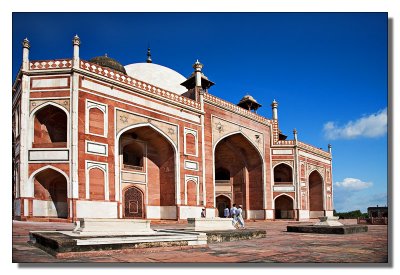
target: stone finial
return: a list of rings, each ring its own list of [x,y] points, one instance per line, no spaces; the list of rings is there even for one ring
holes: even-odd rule
[[[331,155],[332,151],[332,145],[330,144],[328,144],[328,151]]]
[[[74,46],[77,45],[75,46],[80,46],[80,42],[81,44],[79,36],[76,34],[73,39],[72,41]]]
[[[293,131],[294,139],[295,140],[297,141],[297,133],[298,133],[295,127]]]
[[[22,42],[23,48],[31,49],[30,48],[30,42],[26,37]]]
[[[201,72],[202,68],[203,68],[203,64],[200,63],[198,59],[197,59],[193,66],[193,68],[194,68],[196,72]]]
[[[146,62],[148,63],[152,63],[151,55],[151,51],[149,47],[147,50],[147,58]]]

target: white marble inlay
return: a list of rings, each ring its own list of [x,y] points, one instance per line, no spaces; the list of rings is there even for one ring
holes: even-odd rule
[[[86,151],[87,153],[91,153],[103,155],[107,156],[108,154],[108,148],[107,144],[98,143],[89,141],[86,140]]]
[[[273,189],[273,191],[278,192],[294,192],[295,190],[295,186],[274,186]]]
[[[292,155],[293,153],[294,152],[290,149],[273,149],[272,152],[272,154],[277,155]]]
[[[29,161],[67,161],[69,158],[69,151],[68,149],[62,150],[59,149],[55,150],[29,150]]]
[[[68,86],[68,78],[56,78],[52,79],[32,79],[32,89],[39,88],[49,88],[64,87]]]
[[[198,170],[198,162],[191,161],[185,160],[184,165],[185,169],[194,170]]]

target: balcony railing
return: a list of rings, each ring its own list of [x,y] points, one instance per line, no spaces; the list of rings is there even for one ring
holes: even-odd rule
[[[293,182],[289,182],[275,181],[274,184],[277,185],[293,185]]]
[[[215,180],[215,184],[218,185],[230,185],[230,180]]]
[[[144,167],[142,166],[136,166],[127,164],[123,164],[122,169],[127,170],[138,172],[144,172]]]

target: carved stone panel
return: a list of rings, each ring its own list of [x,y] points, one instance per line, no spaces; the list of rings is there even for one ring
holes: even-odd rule
[[[116,110],[116,130],[117,134],[127,128],[136,125],[147,123],[152,125],[156,128],[162,132],[172,140],[177,147],[178,145],[178,126],[173,124],[150,118],[120,110]]]
[[[56,103],[56,105],[58,105],[62,106],[69,111],[70,109],[70,100],[68,99],[50,99],[42,100],[44,99],[39,99],[37,100],[30,100],[30,113],[31,113],[42,105],[49,102]]]
[[[259,151],[263,156],[264,146],[264,137],[263,133],[254,130],[243,126],[238,124],[233,123],[213,116],[212,121],[213,147],[221,138],[232,133],[239,132],[243,134]]]

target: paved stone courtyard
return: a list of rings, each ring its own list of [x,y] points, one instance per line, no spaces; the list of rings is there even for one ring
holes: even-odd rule
[[[307,234],[286,232],[286,225],[299,223],[291,221],[265,221],[247,222],[247,228],[262,229],[267,229],[267,238],[219,243],[202,246],[153,248],[106,251],[88,252],[66,254],[61,257],[56,258],[37,248],[27,243],[29,239],[28,232],[36,230],[69,230],[73,229],[73,224],[63,223],[46,223],[13,221],[13,262],[17,263],[84,262],[119,262],[123,263],[132,262],[162,262],[175,263],[184,262],[197,263],[201,262],[224,263],[236,262],[245,263],[388,263],[388,237],[387,226],[381,225],[369,226],[367,233],[340,235]],[[181,228],[187,226],[183,223],[169,222],[160,222],[151,224],[153,228]],[[355,224],[356,220],[346,220],[344,224]]]

